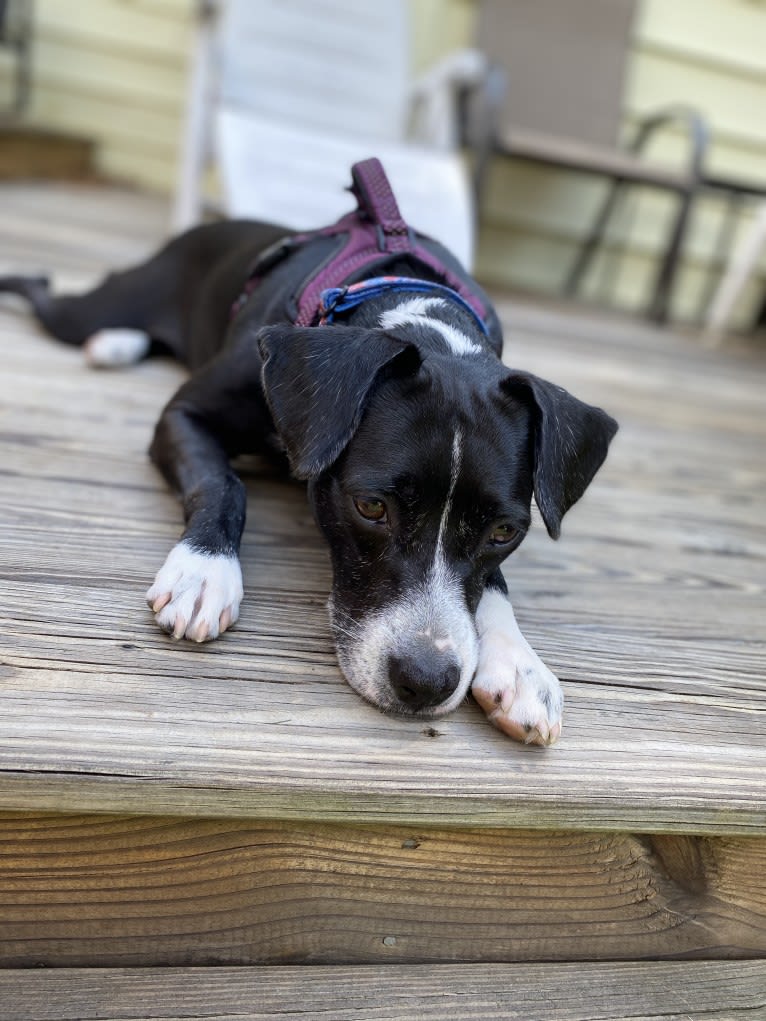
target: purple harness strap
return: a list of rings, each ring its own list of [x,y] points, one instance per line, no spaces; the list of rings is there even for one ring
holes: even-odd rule
[[[331,226],[293,238],[298,244],[317,237],[331,237],[343,234],[348,235],[345,245],[306,282],[297,300],[296,325],[309,326],[316,322],[322,305],[322,293],[329,288],[335,288],[364,269],[379,264],[389,255],[408,254],[427,266],[472,309],[481,322],[485,319],[486,311],[477,294],[470,289],[463,280],[420,243],[412,230],[403,219],[384,169],[376,157],[352,165],[352,190],[359,207]]]
[[[363,211],[383,235],[377,234],[378,241],[386,252],[394,253],[410,251],[413,236],[410,229],[402,217],[389,182],[382,165],[377,158],[371,158],[352,166],[352,191],[358,203],[360,218]]]

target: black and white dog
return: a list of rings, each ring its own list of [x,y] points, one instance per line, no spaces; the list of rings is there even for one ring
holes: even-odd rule
[[[23,295],[49,333],[69,344],[83,345],[94,364],[122,364],[137,360],[158,346],[188,364],[192,375],[163,410],[149,453],[182,502],[186,527],[146,595],[159,627],[176,637],[200,642],[214,639],[237,620],[243,589],[238,553],[245,517],[245,488],[229,464],[235,454],[280,448],[295,478],[306,480],[316,520],[329,545],[334,572],[329,614],[341,669],[357,693],[384,710],[422,717],[441,716],[457,707],[470,690],[495,725],[518,740],[547,746],[561,734],[562,695],[559,683],[530,647],[517,627],[500,566],[528,532],[533,494],[550,536],[558,538],[563,514],[579,499],[603,461],[617,425],[605,412],[581,402],[556,385],[502,365],[500,324],[486,296],[443,247],[412,232],[402,221],[380,165],[372,159],[352,168],[359,209],[326,230],[300,236],[278,226],[236,220],[198,227],[173,240],[142,266],[109,276],[88,295],[53,297],[44,278],[0,277],[0,290]]]

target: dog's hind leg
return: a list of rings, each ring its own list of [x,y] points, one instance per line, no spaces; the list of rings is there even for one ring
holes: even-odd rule
[[[51,290],[48,278],[41,276],[0,276],[0,292],[15,294],[29,302],[39,322],[49,334],[63,343],[86,348],[86,353],[94,364],[126,364],[138,360],[148,353],[152,341],[156,341],[183,360],[184,356],[182,304],[191,304],[199,287],[198,275],[203,275],[221,254],[232,232],[209,226],[194,229],[170,241],[143,263],[108,275],[92,289],[82,294],[55,295]]]
[[[77,295],[53,295],[48,277],[26,277],[16,276],[0,277],[0,293],[16,294],[30,303],[39,322],[50,335],[63,343],[85,348],[89,358],[94,364],[124,364],[139,360],[148,353],[158,311],[149,296],[156,272],[152,272],[151,262],[134,270],[110,275],[91,291]]]
[[[120,365],[141,359],[154,345],[195,366],[213,355],[220,346],[229,324],[229,311],[246,278],[248,266],[258,252],[286,234],[286,228],[243,221],[224,221],[198,226],[169,241],[143,264],[110,274],[99,284],[85,294],[56,296],[51,291],[47,277],[36,276],[0,276],[0,291],[26,298],[45,331],[64,343],[84,347],[93,364]],[[194,353],[192,331],[213,334],[212,340],[203,338],[205,351]]]

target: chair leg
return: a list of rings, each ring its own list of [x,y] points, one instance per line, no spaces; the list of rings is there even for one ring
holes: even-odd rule
[[[602,243],[606,226],[611,216],[625,181],[621,178],[614,178],[608,193],[598,212],[588,235],[581,247],[564,285],[564,293],[568,296],[575,295],[598,247]]]
[[[625,256],[630,247],[629,239],[632,235],[633,224],[635,219],[635,190],[624,187],[618,192],[612,212],[612,218],[620,232],[622,240],[619,252],[612,257],[603,259],[600,270],[599,277],[596,283],[596,292],[600,301],[606,304],[612,297],[616,295]]]
[[[722,218],[720,222],[713,248],[713,257],[707,268],[705,284],[701,289],[698,307],[698,320],[704,325],[712,297],[715,291],[718,274],[717,269],[725,270],[729,260],[729,256],[733,249],[733,241],[737,224],[740,220],[745,198],[744,193],[740,192],[729,192],[724,198],[724,209]]]
[[[665,323],[668,317],[670,300],[695,192],[690,189],[683,192],[669,243],[661,263],[653,293],[647,312],[648,319],[660,324]],[[588,236],[583,243],[565,284],[564,293],[569,296],[575,295],[598,246],[602,243],[606,226],[613,212],[622,189],[626,182],[623,178],[615,178],[609,192],[598,213]]]
[[[711,303],[706,322],[706,333],[714,337],[723,332],[739,295],[756,266],[758,258],[766,242],[766,203],[760,207],[755,221],[739,247],[735,250]]]
[[[692,208],[695,191],[691,188],[682,193],[670,240],[659,269],[653,295],[647,313],[649,318],[657,324],[667,323],[673,287],[677,273],[679,260]]]

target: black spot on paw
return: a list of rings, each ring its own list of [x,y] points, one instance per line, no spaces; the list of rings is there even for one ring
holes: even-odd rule
[[[541,688],[538,690],[537,695],[538,699],[545,708],[549,718],[553,709],[553,698],[551,690]]]

